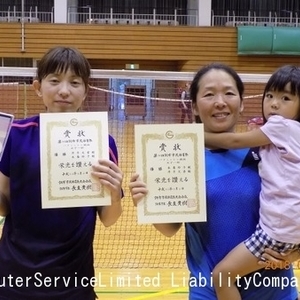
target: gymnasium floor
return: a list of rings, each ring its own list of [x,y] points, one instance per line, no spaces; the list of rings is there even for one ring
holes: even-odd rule
[[[154,269],[142,270],[135,270],[130,269],[126,270],[105,270],[99,271],[101,275],[101,284],[104,286],[95,290],[99,299],[112,300],[122,299],[131,300],[155,299],[172,300],[187,300],[188,298],[186,283],[188,276],[188,272],[184,269],[180,270],[172,269],[162,269],[158,270]],[[295,270],[295,275],[300,283],[300,270]]]
[[[146,269],[142,270],[136,269],[129,269],[125,270],[104,270],[97,272],[97,269],[95,275],[101,277],[101,283],[102,287],[94,289],[100,299],[125,299],[129,300],[150,299],[174,299],[178,300],[187,299],[187,288],[184,286],[188,277],[188,273],[185,269],[181,270],[175,269]]]

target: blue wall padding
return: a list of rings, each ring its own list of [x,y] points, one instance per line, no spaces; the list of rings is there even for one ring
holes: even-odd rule
[[[300,55],[300,28],[296,27],[275,27],[253,26],[245,26],[241,27],[237,27],[237,36],[238,54],[241,55]]]
[[[273,31],[272,27],[247,26],[237,27],[238,31],[238,54],[242,55],[253,54],[261,55],[262,54],[271,54],[272,50],[273,40]]]
[[[300,28],[296,28],[290,27],[292,28],[278,27],[273,27],[273,47],[272,52],[273,54],[284,55],[300,55]]]

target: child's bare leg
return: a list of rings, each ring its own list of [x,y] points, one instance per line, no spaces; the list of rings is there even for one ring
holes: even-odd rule
[[[214,268],[213,273],[213,280],[218,300],[241,300],[241,296],[235,283],[237,276],[243,276],[261,268],[257,263],[259,259],[254,256],[246,247],[244,243],[240,243],[240,244],[227,254],[227,256]]]

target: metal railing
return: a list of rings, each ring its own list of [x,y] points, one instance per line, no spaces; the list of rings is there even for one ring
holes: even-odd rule
[[[151,14],[136,14],[133,8],[130,13],[115,13],[112,8],[111,8],[109,13],[97,13],[93,12],[91,6],[85,6],[86,12],[78,12],[78,7],[74,7],[68,7],[67,18],[67,23],[73,24],[80,23],[118,25],[158,25],[181,26],[199,26],[198,10],[192,9],[187,11],[187,14],[183,14],[175,9],[173,14],[157,14],[155,8]],[[249,11],[247,16],[236,16],[234,10],[233,12],[227,11],[227,15],[215,15],[213,11],[211,13],[211,26],[229,26],[233,27],[240,26],[279,26],[300,27],[300,19],[297,13],[290,12],[287,17],[278,17],[276,12],[269,12],[269,16],[256,16],[256,12]],[[54,22],[54,7],[51,12],[39,12],[37,6],[32,8],[28,11],[21,12],[16,10],[15,5],[11,10],[10,6],[7,11],[0,11],[0,22],[22,22],[22,21],[31,23],[35,22],[52,23]]]
[[[276,12],[269,12],[269,16],[256,16],[256,12],[251,12],[249,11],[247,16],[236,16],[233,10],[232,13],[228,11],[226,16],[220,16],[212,14],[212,26],[229,26],[233,27],[238,26],[277,26],[296,27],[300,27],[299,21],[300,21],[297,13],[290,12],[288,17],[278,17]]]
[[[198,14],[196,10],[190,10],[187,15],[179,14],[177,10],[175,9],[173,14],[157,14],[155,8],[152,14],[136,14],[133,8],[130,13],[114,13],[113,9],[111,8],[109,13],[96,13],[92,12],[91,7],[86,7],[88,12],[80,13],[74,10],[77,8],[69,7],[68,12],[68,23],[82,23],[105,24],[132,25],[172,25],[176,26],[179,25],[198,26]]]
[[[98,13],[92,12],[91,6],[86,6],[86,12],[78,12],[78,7],[70,7],[68,7],[67,18],[67,23],[113,24],[124,25],[172,25],[174,26],[179,25],[198,26],[198,10],[189,10],[186,15],[181,14],[175,9],[173,14],[157,14],[155,8],[152,14],[136,14],[133,8],[130,13],[114,13],[112,7],[109,13]],[[54,7],[51,12],[39,12],[37,6],[27,11],[24,11],[23,18],[23,22],[39,22],[54,23]],[[15,5],[11,10],[10,6],[7,11],[0,11],[0,22],[22,22],[22,12],[16,10]]]
[[[30,7],[30,11],[24,11],[23,15],[21,11],[17,11],[15,6],[11,9],[9,6],[7,11],[0,11],[0,22],[22,22],[22,17],[24,22],[29,22],[31,23],[36,22],[40,22],[53,23],[54,21],[54,15],[53,10],[50,12],[40,12],[37,7]]]

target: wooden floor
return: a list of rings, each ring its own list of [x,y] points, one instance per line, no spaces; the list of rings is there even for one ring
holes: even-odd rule
[[[188,300],[188,295],[187,281],[188,279],[188,271],[185,269],[180,270],[176,269],[158,269],[136,270],[131,269],[113,270],[108,269],[104,270],[96,270],[95,276],[100,278],[102,286],[95,288],[95,290],[99,299],[112,300],[124,299],[129,300],[157,299],[176,300]],[[300,282],[300,270],[295,270],[295,275]]]
[[[187,285],[188,273],[186,269],[179,270],[177,269],[158,269],[125,269],[119,270],[105,269],[107,270],[96,269],[95,275],[101,282],[101,287],[94,288],[100,300],[101,299],[126,299],[130,300],[149,299],[179,299],[177,300],[187,299]]]

